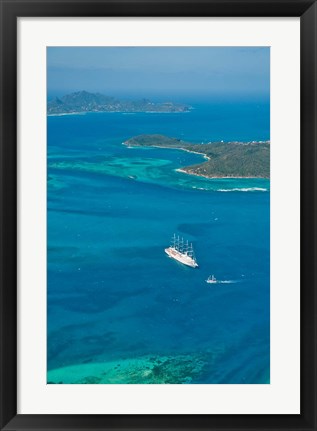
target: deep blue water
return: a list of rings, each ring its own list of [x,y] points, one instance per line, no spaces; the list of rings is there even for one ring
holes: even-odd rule
[[[197,352],[209,354],[213,359],[201,377],[192,383],[267,383],[269,379],[269,319],[269,250],[270,197],[268,180],[208,180],[174,173],[175,168],[202,161],[201,156],[180,151],[160,149],[129,149],[121,144],[127,139],[140,133],[160,133],[194,142],[265,140],[269,139],[269,106],[249,104],[219,104],[215,106],[197,105],[191,112],[183,114],[128,114],[110,113],[48,117],[48,370],[69,365],[155,355],[191,354]],[[163,252],[174,232],[193,242],[199,268],[194,270],[169,259]],[[124,175],[132,162],[134,172],[144,159],[153,164],[134,178]],[[228,283],[209,285],[204,281],[211,274]],[[112,173],[100,171],[100,163],[115,164]],[[238,189],[254,191],[229,191]],[[180,181],[185,176],[187,183]]]

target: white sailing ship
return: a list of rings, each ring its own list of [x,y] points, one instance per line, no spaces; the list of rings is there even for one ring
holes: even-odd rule
[[[217,281],[214,275],[211,276],[210,275],[206,281],[208,283],[213,284],[217,283]]]
[[[194,268],[198,267],[198,265],[194,253],[192,244],[189,244],[187,240],[185,243],[183,238],[177,237],[174,233],[171,246],[165,249],[166,254],[171,258],[172,258],[183,264]]]

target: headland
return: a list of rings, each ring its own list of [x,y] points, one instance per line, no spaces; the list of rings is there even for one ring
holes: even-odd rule
[[[179,139],[157,134],[151,135],[139,135],[131,138],[124,142],[124,145],[131,147],[155,147],[181,150],[203,155],[206,161],[202,163],[183,167],[177,171],[188,174],[209,178],[263,178],[268,179],[270,176],[270,141],[232,142],[212,142],[201,144],[187,142]]]

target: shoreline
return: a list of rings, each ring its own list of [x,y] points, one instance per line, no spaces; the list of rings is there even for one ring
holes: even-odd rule
[[[47,114],[47,117],[54,116],[61,116],[76,115],[83,115],[87,113],[83,112],[72,112],[70,113],[61,113],[51,114]]]
[[[171,150],[181,150],[190,153],[196,154],[201,156],[206,160],[210,160],[210,157],[209,157],[204,153],[199,152],[186,149],[187,148],[177,147],[172,147],[156,145],[145,146],[139,145],[130,145],[125,142],[122,143],[122,144],[131,149],[132,148],[161,148]]]
[[[60,116],[75,115],[96,114],[100,114],[104,113],[109,114],[115,113],[128,114],[186,114],[191,112],[189,111],[170,111],[172,112],[166,111],[80,111],[78,112],[54,113],[47,114],[47,116]]]
[[[184,173],[188,175],[191,175],[205,178],[210,179],[264,179],[269,180],[269,178],[268,177],[264,177],[256,176],[258,177],[252,176],[209,176],[201,174],[198,174],[194,172],[189,172],[181,168],[178,168],[174,171]]]

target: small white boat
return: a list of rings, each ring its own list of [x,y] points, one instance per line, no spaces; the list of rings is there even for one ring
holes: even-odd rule
[[[212,284],[216,284],[217,282],[217,280],[213,274],[211,277],[210,275],[206,281],[208,283]]]

